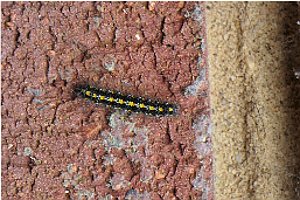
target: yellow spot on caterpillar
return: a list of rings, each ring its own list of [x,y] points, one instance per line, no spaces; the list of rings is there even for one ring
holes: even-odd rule
[[[114,98],[110,97],[108,100],[111,102],[115,101],[114,100]]]
[[[118,102],[120,104],[124,104],[124,100],[123,99],[119,99]]]
[[[164,109],[161,107],[160,106],[158,110],[161,112],[163,112]]]
[[[149,106],[149,110],[151,111],[155,110],[155,107],[153,106]]]
[[[93,98],[97,98],[97,94],[95,92],[92,96]]]
[[[142,103],[140,104],[139,105],[140,108],[145,108],[145,104]]]
[[[170,107],[170,108],[168,109],[171,113],[174,109]]]
[[[134,102],[130,101],[128,104],[129,106],[133,107],[134,106]]]
[[[105,96],[100,96],[100,100],[104,100],[105,98]]]
[[[85,93],[87,96],[91,96],[91,92],[90,91],[86,91]]]

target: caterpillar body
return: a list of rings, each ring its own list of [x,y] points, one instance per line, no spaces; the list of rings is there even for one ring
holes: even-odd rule
[[[109,106],[114,108],[123,109],[129,111],[147,114],[155,116],[161,116],[174,115],[177,110],[177,106],[173,104],[165,102],[160,102],[155,100],[147,99],[130,95],[126,95],[119,92],[98,88],[88,85],[83,86],[77,86],[75,89],[76,94],[97,104],[101,104]]]

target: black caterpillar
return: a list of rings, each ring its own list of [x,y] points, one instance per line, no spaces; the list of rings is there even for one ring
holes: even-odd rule
[[[78,86],[74,89],[77,95],[90,100],[97,104],[101,104],[113,107],[114,108],[125,109],[123,110],[136,112],[158,116],[174,115],[177,111],[177,107],[173,104],[171,104],[164,102],[155,101],[141,97],[137,97],[130,95],[125,95],[118,92],[93,87],[89,85],[83,86]]]

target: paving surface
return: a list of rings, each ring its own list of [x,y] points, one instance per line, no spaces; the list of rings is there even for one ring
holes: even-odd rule
[[[199,3],[172,2],[168,3],[101,3],[97,2],[55,3],[20,3],[2,3],[1,45],[2,97],[2,199],[173,199],[212,199],[212,169],[209,108],[208,99],[207,67],[205,61],[205,40],[203,32],[203,5]],[[180,108],[178,115],[171,117],[152,117],[141,114],[130,114],[95,105],[72,95],[73,85],[79,82],[84,82],[129,94],[176,103]]]
[[[300,199],[300,83],[294,74],[293,67],[298,67],[299,59],[299,28],[296,24],[298,19],[297,12],[297,3],[245,2],[208,2],[206,11],[209,59],[210,93],[213,128],[213,144],[215,172],[215,198],[219,200],[240,199],[287,200]]]

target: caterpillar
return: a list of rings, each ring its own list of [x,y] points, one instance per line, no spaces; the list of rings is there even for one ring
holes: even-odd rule
[[[165,102],[160,102],[155,100],[147,99],[130,95],[121,94],[120,92],[98,88],[88,85],[82,85],[80,86],[76,86],[75,91],[77,95],[84,98],[89,100],[97,104],[101,104],[115,108],[134,112],[147,114],[155,116],[162,116],[173,115],[176,113],[177,109],[176,105]]]

